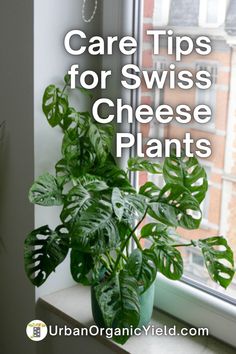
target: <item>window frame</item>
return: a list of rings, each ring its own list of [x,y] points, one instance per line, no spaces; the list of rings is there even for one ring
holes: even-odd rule
[[[212,80],[212,84],[210,88],[206,90],[201,90],[197,88],[196,89],[195,96],[195,100],[196,106],[198,105],[205,104],[211,108],[212,114],[212,118],[210,122],[204,125],[199,124],[195,123],[191,126],[196,129],[204,131],[215,130],[216,128],[216,118],[214,110],[216,105],[217,99],[217,90],[218,88],[217,83],[217,79],[219,70],[217,62],[210,62],[206,63],[205,61],[197,61],[195,64],[196,71],[200,70],[205,70],[212,73],[211,74]],[[202,101],[201,97],[206,93],[207,90],[208,99],[210,100]]]
[[[200,0],[199,9],[199,26],[205,28],[217,28],[221,26],[224,22],[226,14],[226,10],[228,2],[227,0],[223,3],[222,0],[217,0],[219,1],[218,5],[217,18],[217,22],[208,22],[207,17],[208,10],[208,6],[209,0]]]
[[[166,312],[194,326],[204,326],[209,328],[211,335],[231,345],[236,347],[235,327],[236,325],[236,308],[235,303],[232,298],[216,292],[193,281],[184,276],[180,281],[171,281],[160,274],[157,275],[155,300],[154,304],[157,308]],[[143,0],[122,1],[122,5],[116,1],[105,0],[104,13],[104,20],[110,17],[110,6],[117,6],[116,8],[121,17],[120,25],[122,32],[127,31],[131,31],[138,41],[140,40],[142,31],[142,26],[140,26],[140,19],[142,18]],[[130,96],[130,102],[134,107],[138,104],[140,97],[140,90],[133,92]],[[141,51],[139,45],[139,49],[135,56],[132,57],[132,62],[141,66]],[[137,187],[137,176],[131,172],[130,177],[133,185]],[[136,151],[132,149],[131,153],[125,156],[121,164],[123,165],[128,158],[135,155]],[[122,92],[118,92],[115,94],[127,97],[127,92],[122,88]],[[132,133],[137,133],[137,125],[132,125],[130,129]],[[112,62],[112,67],[117,67],[117,63]],[[104,28],[106,34],[106,24],[104,21]],[[118,57],[115,59],[121,62],[121,58]],[[130,19],[133,19],[133,23],[131,23]]]
[[[162,7],[161,11],[161,17],[160,15],[161,21],[158,17],[158,5],[159,4],[155,5],[155,0],[154,2],[154,8],[153,25],[156,26],[167,26],[169,21],[169,10],[171,2],[171,0],[157,0],[160,4],[161,2],[163,7],[164,4],[165,8],[163,9]]]

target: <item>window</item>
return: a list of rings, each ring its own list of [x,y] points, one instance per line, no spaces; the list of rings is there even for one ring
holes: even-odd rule
[[[214,119],[215,115],[215,110],[217,94],[217,77],[218,71],[217,64],[205,63],[206,62],[202,63],[197,63],[196,66],[196,71],[200,71],[200,70],[209,72],[211,74],[211,78],[212,84],[210,88],[206,90],[196,89],[196,105],[199,105],[204,104],[210,107],[212,112],[212,118],[208,125],[207,126],[199,124],[197,125],[199,129],[212,129],[215,127],[215,123]]]
[[[202,161],[201,160],[202,165],[203,165],[208,177],[208,184],[209,182],[208,192],[205,199],[203,201],[201,205],[202,217],[202,225],[206,227],[209,221],[208,219],[209,215],[209,204],[210,200],[209,195],[210,197],[211,179],[211,166],[202,163]]]
[[[154,2],[154,3],[153,22],[154,26],[164,26],[168,24],[169,18],[170,0],[158,0]]]
[[[200,3],[199,20],[199,24],[201,27],[212,28],[216,28],[224,24],[225,16],[226,12],[227,0],[201,0]]]
[[[236,112],[236,63],[236,50],[229,45],[224,31],[219,35],[216,27],[224,25],[227,1],[205,1],[200,1],[199,12],[200,26],[208,27],[213,42],[211,54],[203,58],[191,55],[179,64],[190,70],[205,70],[211,73],[213,83],[210,90],[189,90],[184,92],[179,90],[154,90],[151,97],[153,105],[166,104],[175,106],[183,102],[190,105],[205,104],[209,105],[213,111],[213,121],[205,125],[205,129],[199,129],[199,125],[180,126],[174,123],[164,127],[154,124],[149,127],[147,138],[156,136],[170,138],[181,136],[186,132],[190,132],[198,138],[206,138],[211,141],[213,153],[209,159],[204,162],[210,184],[207,197],[202,204],[203,221],[200,229],[191,232],[181,229],[177,230],[181,236],[180,242],[184,242],[190,239],[204,238],[217,235],[225,235],[236,255],[236,215],[235,211],[236,189],[236,130],[235,126]],[[221,328],[230,328],[236,325],[236,312],[231,304],[236,304],[236,279],[226,291],[218,286],[210,279],[205,269],[202,256],[197,249],[182,251],[185,265],[185,273],[182,282],[173,283],[160,275],[157,281],[157,303],[160,308],[197,326],[201,323],[208,324],[213,335],[236,346],[234,330],[227,334]],[[144,9],[145,27],[142,27],[141,33],[154,23],[166,26],[168,17],[167,13],[171,7],[169,3],[161,2],[158,21],[157,17],[159,1],[153,0],[153,7],[150,1],[144,0]],[[171,59],[163,43],[160,56],[153,56],[150,62],[150,54],[147,50],[146,36],[143,36],[142,62],[149,63],[149,69],[162,70],[169,66]],[[181,26],[181,18],[175,20],[171,18],[175,24],[175,32],[199,36],[199,26]],[[146,174],[140,174],[140,185],[149,178],[161,186],[162,182],[160,177],[150,176]],[[172,16],[182,16],[186,8],[178,11],[172,11]],[[139,95],[141,102],[147,94],[141,88]],[[225,175],[233,177],[229,181],[225,179]],[[209,35],[207,28],[203,34]],[[144,26],[142,20],[140,26]],[[184,5],[184,1],[179,4]]]
[[[190,131],[196,136],[209,139],[212,143],[213,156],[205,163],[205,168],[208,174],[210,187],[207,196],[202,205],[203,218],[202,229],[191,232],[184,230],[179,230],[183,240],[188,240],[189,237],[198,238],[221,234],[222,224],[223,203],[225,198],[223,179],[225,166],[228,159],[232,159],[232,151],[226,150],[226,145],[228,137],[228,110],[230,102],[235,96],[231,97],[229,88],[231,84],[231,79],[229,73],[232,69],[231,66],[231,50],[224,37],[212,43],[212,53],[205,57],[203,62],[201,56],[196,58],[196,56],[185,58],[183,63],[178,63],[178,65],[184,65],[184,67],[194,71],[204,70],[211,73],[212,85],[210,89],[204,90],[192,89],[187,91],[163,89],[164,90],[155,90],[153,100],[155,106],[162,104],[169,104],[175,106],[177,102],[191,105],[205,104],[210,106],[213,112],[212,119],[213,123],[204,124],[178,125],[175,123],[163,126],[156,124],[150,125],[147,138],[157,135],[160,137],[173,138],[183,135],[186,131]],[[163,43],[160,56],[152,56],[152,64],[149,59],[150,70],[154,69],[161,71],[169,67],[171,60]],[[232,199],[228,200],[227,212],[228,216],[226,221],[228,228],[234,230],[235,227],[233,222],[234,204]],[[208,278],[206,285],[221,292],[223,291]],[[236,252],[235,236],[235,232],[232,232],[229,242]],[[227,292],[236,298],[236,281]],[[154,17],[158,7],[159,1],[154,1],[153,14]],[[143,51],[143,62],[145,62],[145,56],[147,55],[144,36]],[[231,162],[231,169],[236,170],[236,158],[233,165]],[[211,2],[208,0],[208,6],[206,11],[210,10]],[[142,101],[143,95],[147,94],[141,91],[140,96]],[[188,29],[185,27],[184,33],[188,34]],[[196,36],[199,30],[196,26]],[[215,130],[209,130],[214,125]],[[224,89],[217,89],[218,85]],[[228,139],[232,139],[232,131],[231,134]],[[167,3],[166,12],[169,7]],[[232,129],[235,129],[232,122]],[[231,146],[234,152],[235,147]],[[236,184],[234,187],[236,193]]]
[[[158,72],[162,72],[167,69],[168,66],[166,65],[168,64],[166,58],[162,57],[159,57],[158,60],[154,58],[154,67]],[[159,105],[164,104],[164,94],[165,90],[160,90],[156,89],[155,91],[154,89],[154,97],[153,99],[154,107],[156,107]],[[151,121],[150,132],[151,135],[153,131],[154,132],[153,137],[154,139],[157,132],[158,130],[158,135],[159,137],[163,137],[164,135],[164,130],[162,126],[157,127],[158,125],[156,120]]]
[[[204,262],[203,258],[201,254],[197,254],[196,252],[192,252],[191,262],[195,265],[194,266],[196,265],[200,267],[200,269],[204,266]]]

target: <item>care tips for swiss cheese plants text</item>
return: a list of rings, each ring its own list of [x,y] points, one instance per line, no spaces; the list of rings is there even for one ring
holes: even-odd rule
[[[55,164],[55,175],[45,173],[34,182],[29,193],[29,198],[32,203],[47,207],[61,206],[60,223],[54,231],[47,224],[30,232],[25,241],[25,268],[29,279],[36,286],[42,285],[48,277],[65,258],[70,251],[70,271],[75,281],[84,285],[93,287],[96,299],[101,312],[105,326],[119,329],[137,327],[140,321],[140,298],[154,282],[158,271],[171,280],[179,280],[183,273],[183,261],[179,247],[196,247],[200,249],[204,258],[206,267],[212,280],[225,288],[229,286],[235,273],[233,253],[224,237],[218,236],[182,243],[176,230],[179,227],[191,230],[199,228],[202,217],[200,206],[206,195],[208,188],[208,184],[206,172],[192,152],[193,149],[198,157],[205,158],[211,156],[211,145],[207,139],[192,140],[190,133],[186,133],[184,139],[171,151],[171,140],[167,139],[163,142],[157,139],[149,140],[144,156],[142,133],[135,136],[128,132],[115,134],[112,122],[122,123],[124,110],[128,112],[125,119],[131,124],[136,120],[141,124],[150,122],[154,119],[163,124],[168,124],[175,120],[181,124],[187,124],[193,120],[200,124],[205,124],[211,120],[211,109],[205,105],[200,105],[192,109],[183,103],[174,109],[167,105],[161,105],[154,110],[149,105],[141,105],[135,109],[123,105],[122,99],[118,98],[115,102],[106,98],[101,98],[93,102],[89,111],[81,112],[71,106],[69,98],[71,91],[78,90],[86,95],[92,96],[90,91],[99,86],[102,90],[106,89],[108,80],[112,80],[112,71],[101,71],[100,76],[92,70],[81,72],[78,64],[74,64],[68,71],[61,88],[51,84],[45,89],[42,108],[46,118],[51,127],[60,127],[62,134],[61,159]],[[211,86],[211,78],[209,72],[202,70],[194,75],[186,70],[175,72],[175,65],[171,64],[168,70],[161,72],[152,72],[142,71],[137,65],[127,64],[122,68],[121,81],[115,84],[134,91],[139,88],[142,80],[150,91],[157,87],[160,91],[168,83],[172,89],[176,88],[186,90],[195,86],[199,89],[206,90]],[[99,37],[87,38],[85,33],[79,30],[73,30],[66,34],[64,44],[68,53],[78,56],[87,51],[91,55],[112,55],[116,45],[123,55],[133,55],[137,49],[138,44],[133,37],[103,39]],[[163,37],[168,40],[168,55],[174,55],[177,62],[194,51],[203,56],[211,53],[211,43],[209,37],[201,36],[194,40],[188,37],[174,36],[173,31],[151,30],[147,32],[153,43],[153,54],[158,56],[160,49],[160,41]],[[129,172],[145,171],[163,178],[162,188],[148,180],[138,191],[133,188],[128,177]],[[126,169],[121,169],[112,155],[111,149],[114,138],[116,142],[116,157],[121,157],[124,149],[136,146],[137,156],[128,160]],[[83,44],[78,49],[72,49],[70,44],[72,36],[79,36]],[[99,115],[100,109],[104,105],[116,111],[104,117]],[[116,334],[113,339],[120,343],[125,343],[129,336]],[[163,163],[157,163],[155,159],[164,157]],[[132,248],[134,242],[136,247]]]

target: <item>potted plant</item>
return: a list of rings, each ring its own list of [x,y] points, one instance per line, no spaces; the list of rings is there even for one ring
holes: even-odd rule
[[[113,127],[109,125],[102,125],[95,122],[90,112],[80,112],[70,106],[68,97],[69,81],[66,75],[64,89],[51,85],[45,89],[42,108],[49,124],[53,127],[59,126],[62,131],[62,159],[55,164],[55,175],[45,173],[34,182],[29,193],[29,198],[32,203],[47,207],[54,206],[61,206],[60,225],[53,231],[47,224],[31,232],[25,240],[25,269],[28,277],[35,286],[41,286],[70,252],[70,270],[74,280],[81,284],[92,287],[92,303],[94,318],[98,325],[120,329],[141,326],[150,320],[153,304],[153,285],[158,271],[171,280],[179,280],[183,273],[183,260],[178,247],[197,247],[201,249],[207,269],[212,279],[226,289],[234,277],[234,263],[232,251],[223,237],[217,236],[205,239],[193,240],[185,244],[179,241],[176,229],[180,227],[191,230],[199,228],[201,220],[200,204],[204,200],[208,187],[207,174],[196,158],[176,157],[174,152],[170,158],[165,158],[163,165],[135,157],[129,160],[126,171],[120,168],[111,154],[113,135]],[[146,171],[151,174],[162,175],[164,183],[162,189],[149,180],[137,192],[129,182],[128,173],[134,171]],[[124,344],[129,335],[114,335],[114,340]]]

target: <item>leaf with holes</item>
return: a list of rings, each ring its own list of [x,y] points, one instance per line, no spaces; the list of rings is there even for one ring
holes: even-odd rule
[[[174,156],[173,152],[170,158],[165,158],[163,169],[163,175],[166,183],[180,184],[187,188],[190,192],[200,204],[204,200],[208,187],[207,175],[204,169],[200,164],[196,158],[194,157],[189,158],[184,156],[179,158]]]
[[[137,171],[145,171],[152,174],[160,174],[162,173],[162,169],[160,165],[156,163],[152,162],[148,160],[144,160],[144,159],[137,157],[133,157],[135,158],[130,158],[128,161],[128,170],[136,172]]]
[[[142,264],[140,274],[138,280],[138,281],[142,286],[143,288],[142,293],[144,293],[152,284],[155,281],[157,273],[158,267],[157,269],[155,254],[153,250],[151,249],[146,249],[142,251]]]
[[[219,284],[226,289],[231,282],[233,278],[235,273],[234,268],[234,260],[233,253],[231,249],[227,243],[227,240],[222,237],[212,237],[207,239],[199,240],[198,244],[202,251],[207,269],[213,281]]]
[[[123,218],[124,220],[125,221],[131,222],[133,223],[135,219],[141,219],[146,211],[146,199],[144,196],[137,194],[127,194],[119,190],[119,188],[114,188],[112,194],[112,203],[114,211],[120,222]]]
[[[91,195],[89,191],[81,185],[72,188],[67,195],[66,198],[63,209],[61,213],[60,217],[63,223],[69,227],[72,227],[76,219],[80,217],[81,211],[82,211],[88,208],[94,200],[94,195]]]
[[[164,224],[171,226],[177,227],[179,226],[188,229],[195,229],[199,227],[201,220],[201,212],[200,207],[198,202],[190,193],[186,188],[181,185],[173,184],[167,184],[161,191],[156,201],[149,201],[149,207],[148,212],[151,216]]]
[[[109,278],[101,283],[95,287],[95,295],[102,313],[103,317],[106,327],[111,328],[117,328],[121,329],[126,328],[136,328],[138,325],[140,317],[140,303],[138,289],[138,284],[135,278],[131,276],[124,270],[119,273],[115,274],[113,278]],[[123,336],[117,336],[112,338],[117,342],[123,344],[127,341],[129,337],[127,334]]]
[[[88,133],[88,136],[90,140],[90,142],[96,152],[99,161],[104,162],[106,159],[109,152],[110,154],[112,144],[113,134],[113,126],[107,124],[106,126],[97,124],[90,122]]]
[[[93,281],[92,272],[94,266],[94,262],[93,258],[90,254],[84,253],[74,249],[71,250],[70,261],[70,267],[72,276],[75,281],[86,286],[91,285],[92,285]]]
[[[95,163],[96,159],[96,153],[93,147],[89,142],[88,138],[84,137],[78,138],[79,137],[70,133],[72,132],[65,132],[62,144],[62,154],[72,177],[77,178],[89,172],[94,170]]]
[[[63,201],[62,190],[56,178],[48,173],[46,173],[38,178],[33,184],[29,192],[29,199],[31,203],[37,204],[43,206],[58,206],[63,204]]]
[[[160,192],[160,188],[156,186],[153,182],[147,182],[142,186],[140,187],[139,194],[143,195],[151,199],[154,199],[158,197]]]
[[[155,262],[159,272],[161,272],[163,275],[172,280],[178,280],[182,277],[183,273],[183,260],[181,255],[179,251],[175,248],[162,242],[158,242],[153,245],[153,247],[155,254]]]
[[[146,249],[142,251],[138,249],[135,249],[128,258],[126,266],[127,272],[137,280],[142,293],[144,293],[152,284],[155,281],[157,273],[156,256],[154,250],[150,249]]]
[[[174,242],[175,238],[172,236],[176,236],[173,229],[167,227],[166,225],[158,223],[147,223],[141,230],[141,237],[147,239],[149,239],[155,242],[159,241],[168,242],[166,243]]]
[[[126,266],[128,273],[135,278],[138,279],[141,271],[142,261],[142,251],[138,249],[135,249],[128,258]]]
[[[42,107],[44,113],[49,123],[52,127],[54,127],[60,124],[60,123],[67,113],[68,107],[68,97],[59,89],[55,86],[51,85],[46,88],[46,89],[44,93]]]
[[[125,208],[124,198],[123,197],[119,188],[114,188],[112,192],[112,204],[115,214],[117,217],[120,222],[122,220]]]
[[[64,132],[67,132],[72,137],[77,138],[83,136],[88,128],[88,115],[87,117],[86,113],[83,113],[76,111],[73,107],[69,107],[66,113],[63,117],[60,123],[60,125]]]
[[[62,159],[58,161],[55,166],[57,180],[59,185],[62,186],[69,182],[71,177],[70,174],[70,170],[65,159]]]
[[[63,209],[61,213],[61,219],[64,224],[72,227],[74,223],[80,216],[81,212],[87,209],[94,201],[98,201],[101,197],[100,192],[108,189],[107,184],[103,181],[95,177],[88,175],[84,175],[86,176],[81,177],[76,180],[78,185],[72,188],[68,193],[65,199]]]
[[[96,171],[95,169],[94,174],[102,177],[110,187],[117,187],[122,190],[127,192],[136,193],[136,191],[132,186],[130,182],[127,174],[125,171],[118,167],[114,160],[114,158],[113,160],[109,154],[108,157],[106,161],[102,164],[100,166],[96,166]]]
[[[68,252],[69,246],[69,238],[67,233],[62,232],[63,228],[62,226],[57,227],[54,232],[46,225],[35,230],[30,233],[27,237],[25,241],[24,252],[24,256],[25,270],[28,277],[33,284],[38,287],[44,283],[48,277],[55,269],[65,258]]]
[[[127,220],[129,223],[133,223],[135,219],[139,220],[142,219],[146,211],[147,207],[147,198],[139,194],[134,194],[130,193],[132,194],[127,194],[124,199],[125,201],[125,205],[124,220]]]
[[[96,252],[96,253],[107,250],[114,249],[119,241],[119,235],[117,226],[113,214],[113,210],[111,204],[102,200],[98,200],[90,206],[84,211],[82,213],[79,219],[75,223],[72,232],[72,247],[80,250],[86,252]]]

